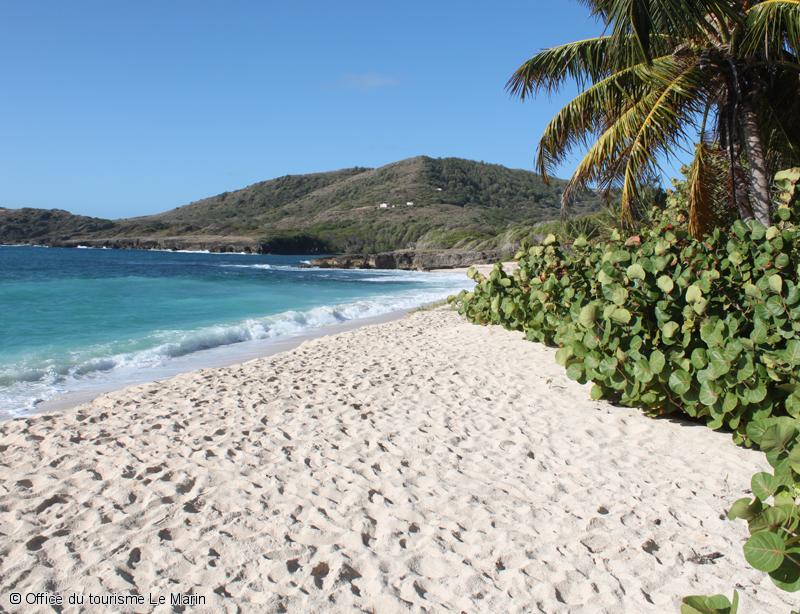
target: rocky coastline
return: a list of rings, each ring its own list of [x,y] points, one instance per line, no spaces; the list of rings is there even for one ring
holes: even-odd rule
[[[116,249],[158,250],[171,251],[206,251],[214,253],[264,253],[259,241],[243,239],[229,240],[208,240],[189,238],[160,238],[156,239],[140,238],[84,239],[54,240],[43,242],[43,244],[52,247],[76,248],[81,247]]]
[[[473,265],[494,263],[503,260],[509,254],[501,250],[420,250],[408,249],[370,254],[348,254],[327,256],[314,259],[304,266],[323,268],[404,270],[418,270],[423,271],[437,269],[462,268]],[[198,251],[214,253],[283,254],[289,253],[279,250],[273,250],[259,241],[242,239],[230,240],[206,240],[198,238],[115,238],[113,239],[91,239],[47,240],[35,244],[50,247],[76,248],[152,250],[175,251]]]
[[[432,250],[428,251],[406,250],[360,255],[342,255],[313,259],[308,266],[324,268],[410,270],[424,270],[458,268],[467,267],[472,265],[492,263],[500,261],[507,255],[500,250],[472,251],[464,250]]]

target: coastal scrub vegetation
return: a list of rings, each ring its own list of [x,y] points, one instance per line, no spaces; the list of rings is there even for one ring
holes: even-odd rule
[[[450,299],[461,313],[476,324],[494,324],[525,333],[528,339],[559,348],[555,357],[574,381],[593,384],[591,398],[604,398],[621,405],[640,407],[653,416],[676,414],[707,424],[711,429],[728,429],[737,443],[761,448],[774,471],[755,475],[751,484],[755,498],[734,503],[728,517],[748,520],[751,536],[743,548],[747,562],[770,575],[776,586],[788,591],[800,591],[800,507],[796,504],[800,491],[800,212],[799,200],[800,168],[777,174],[776,222],[767,228],[757,220],[737,221],[696,240],[690,233],[686,199],[678,191],[671,193],[667,207],[652,211],[650,225],[627,237],[615,229],[607,240],[590,242],[581,236],[569,246],[550,234],[541,244],[522,248],[516,256],[520,267],[509,275],[499,263],[487,277],[474,270],[469,271],[477,287]],[[685,613],[729,610],[692,608],[699,597],[685,605]]]

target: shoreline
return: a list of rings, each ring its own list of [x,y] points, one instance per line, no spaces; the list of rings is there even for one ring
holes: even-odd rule
[[[365,326],[373,326],[402,318],[415,311],[436,305],[445,299],[423,304],[415,308],[401,309],[384,314],[356,319],[312,329],[296,334],[278,338],[246,341],[199,351],[173,359],[167,365],[140,371],[128,377],[106,382],[86,382],[76,390],[71,390],[40,402],[28,413],[0,419],[0,422],[53,411],[64,411],[89,402],[104,394],[143,384],[162,381],[198,370],[212,368],[221,368],[289,351],[310,340],[330,335],[334,335]],[[465,275],[470,266],[452,269],[435,269],[427,272],[433,274]],[[494,265],[473,265],[484,274],[488,273]],[[516,263],[507,261],[503,266],[508,270],[512,270]]]
[[[224,368],[290,351],[308,341],[322,337],[338,334],[366,326],[374,326],[393,321],[404,317],[413,310],[405,309],[374,316],[349,320],[336,324],[313,328],[297,334],[271,339],[244,341],[199,351],[173,359],[165,366],[143,370],[131,377],[110,382],[99,383],[94,386],[87,384],[86,389],[67,392],[37,404],[34,410],[25,415],[7,418],[11,420],[44,413],[69,410],[91,401],[105,394],[144,384],[163,382],[177,376],[184,375],[203,370]]]
[[[127,247],[96,246],[79,244],[75,245],[57,245],[22,243],[0,244],[0,248],[26,247],[52,249],[72,249],[105,251],[130,251],[211,255],[228,256],[240,255],[245,256],[306,256],[311,259],[342,258],[358,258],[363,257],[344,253],[320,255],[301,253],[302,254],[247,251],[217,251],[205,249],[179,249],[157,248],[126,246]],[[306,265],[310,268],[321,268],[334,270],[402,271],[400,270],[433,273],[459,272],[465,271],[472,266],[491,269],[493,262],[485,262],[472,265],[428,268],[384,267],[316,267],[310,264]],[[434,251],[445,253],[449,250],[436,250]]]
[[[747,611],[784,611],[793,599],[744,562],[742,548],[747,528],[723,519],[723,510],[749,490],[749,476],[766,465],[762,454],[734,446],[728,435],[697,426],[645,417],[639,411],[589,399],[588,388],[569,380],[553,358],[555,351],[525,340],[521,334],[469,324],[449,309],[432,309],[385,323],[312,339],[287,352],[222,368],[201,370],[108,393],[67,412],[50,412],[0,423],[0,522],[3,526],[0,592],[191,594],[207,599],[197,613],[257,609],[261,611],[426,610],[588,612],[675,612],[681,596],[730,592],[735,581]]]
[[[0,389],[0,421],[65,408],[86,402],[102,393],[203,368],[226,366],[289,349],[306,340],[401,316],[408,310],[457,292],[470,281],[453,271],[443,277],[397,271],[352,273],[304,272],[298,269],[299,258],[245,260],[245,256],[237,255],[217,264],[212,254],[187,260],[175,256],[164,261],[185,263],[191,268],[198,262],[199,277],[227,274],[235,281],[239,278],[266,297],[238,307],[236,296],[223,297],[219,290],[209,296],[226,304],[219,310],[205,304],[203,295],[191,296],[191,310],[185,319],[173,303],[166,317],[147,316],[137,326],[137,301],[127,301],[124,312],[132,312],[131,322],[109,310],[109,318],[105,318],[103,302],[88,306],[85,320],[77,299],[79,292],[70,293],[77,309],[64,311],[51,300],[44,324],[54,326],[53,338],[40,338],[38,330],[45,330],[34,317],[19,323],[1,368],[4,381]],[[296,276],[325,286],[319,296],[304,296],[303,286],[290,287],[276,296],[267,285],[260,291],[261,268],[288,269],[264,277],[290,284]],[[61,255],[53,253],[42,261],[53,270]],[[9,262],[24,261],[33,250],[9,257]],[[169,304],[172,293],[167,290],[158,295],[162,303]],[[13,300],[4,302],[13,314],[20,314]],[[133,257],[135,266],[146,266],[148,259]],[[93,321],[113,323],[112,328],[91,325]],[[335,284],[341,278],[353,284]],[[232,268],[207,269],[207,265]],[[395,280],[399,283],[376,284]],[[28,300],[33,305],[36,294]],[[25,341],[30,333],[30,347]]]

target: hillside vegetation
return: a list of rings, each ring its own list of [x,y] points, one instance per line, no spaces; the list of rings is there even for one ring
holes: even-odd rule
[[[0,243],[45,243],[62,240],[67,240],[75,236],[82,236],[105,232],[113,229],[115,225],[113,221],[97,218],[75,215],[63,210],[55,209],[48,210],[31,208],[13,209],[0,208]]]
[[[4,229],[0,229],[0,241],[51,240],[136,246],[136,242],[158,242],[168,246],[175,240],[197,247],[231,244],[252,244],[254,248],[280,252],[377,252],[401,249],[486,249],[507,246],[511,252],[520,238],[530,234],[532,225],[559,217],[564,181],[554,180],[547,186],[536,173],[462,159],[415,157],[375,169],[355,168],[323,173],[282,177],[257,183],[240,190],[219,194],[157,215],[114,221],[98,221],[97,226],[72,224],[50,235],[21,236],[18,231],[6,238]],[[575,214],[597,211],[601,205],[600,198],[588,192],[572,206]]]

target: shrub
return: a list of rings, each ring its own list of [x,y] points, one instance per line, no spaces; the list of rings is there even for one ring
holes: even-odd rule
[[[700,241],[691,238],[678,203],[651,214],[652,225],[626,240],[616,230],[608,241],[591,244],[582,238],[566,247],[552,234],[539,245],[524,248],[516,255],[520,268],[509,275],[498,264],[487,278],[472,270],[476,288],[450,299],[462,314],[475,323],[500,325],[524,332],[528,339],[560,348],[555,356],[570,378],[582,383],[593,382],[591,397],[644,408],[650,414],[682,413],[715,429],[730,428],[735,442],[762,447],[775,473],[754,476],[755,501],[736,502],[730,518],[745,518],[753,535],[745,547],[745,556],[752,565],[770,574],[775,584],[787,590],[800,590],[800,512],[797,506],[800,463],[800,243],[796,198],[800,168],[777,175],[777,224],[767,228],[757,222],[736,222],[726,229],[717,229]]]

